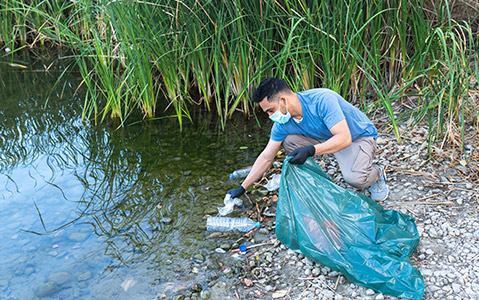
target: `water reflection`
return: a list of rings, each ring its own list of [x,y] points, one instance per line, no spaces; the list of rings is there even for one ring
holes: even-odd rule
[[[252,163],[267,139],[267,129],[259,130],[254,122],[232,121],[227,132],[223,134],[212,116],[198,112],[198,123],[187,125],[181,133],[175,120],[138,124],[117,130],[112,127],[93,127],[81,121],[81,91],[73,95],[81,79],[75,71],[67,72],[52,92],[55,81],[69,63],[51,56],[37,57],[23,52],[14,62],[26,65],[28,69],[15,69],[4,62],[0,64],[0,88],[3,104],[0,108],[0,234],[7,239],[6,247],[0,248],[0,292],[7,297],[26,299],[34,297],[86,297],[100,294],[105,296],[101,299],[156,295],[156,291],[150,285],[154,277],[169,281],[173,267],[186,270],[194,253],[207,253],[211,248],[208,241],[204,241],[203,216],[214,211],[221,204],[224,192],[236,184],[225,180],[232,170]],[[49,66],[49,72],[42,72],[45,66]],[[241,150],[239,146],[247,146],[248,150]],[[34,287],[26,291],[25,286]]]

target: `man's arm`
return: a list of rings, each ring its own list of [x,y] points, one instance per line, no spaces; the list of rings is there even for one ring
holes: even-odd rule
[[[310,145],[293,150],[289,155],[293,157],[290,161],[290,163],[295,164],[303,164],[307,159],[309,157],[316,155],[334,153],[343,149],[351,145],[352,141],[350,132],[349,128],[345,119],[343,119],[330,128],[330,130],[333,136],[325,142],[314,145]]]
[[[333,136],[324,142],[314,145],[315,149],[315,155],[329,154],[337,152],[351,145],[352,143],[351,133],[347,124],[346,119],[343,119],[330,128],[330,132],[331,132]]]
[[[280,148],[282,142],[277,142],[271,139],[270,139],[266,147],[258,157],[253,165],[251,170],[248,175],[243,182],[239,187],[233,190],[229,190],[227,193],[233,198],[239,197],[244,194],[246,189],[249,187],[257,180],[266,172],[273,162],[276,155]]]
[[[277,142],[271,139],[270,139],[267,145],[260,155],[259,155],[254,163],[250,172],[241,185],[245,189],[249,188],[253,183],[257,180],[269,169],[273,162],[276,155],[280,149],[282,142]]]

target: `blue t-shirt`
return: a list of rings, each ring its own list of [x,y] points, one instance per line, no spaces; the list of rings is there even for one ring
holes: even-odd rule
[[[288,134],[298,134],[308,136],[314,138],[326,140],[333,136],[329,129],[345,118],[351,133],[352,140],[362,137],[372,137],[376,138],[378,134],[376,128],[366,115],[349,103],[337,93],[329,89],[323,88],[319,88],[296,93],[299,99],[302,107],[302,120],[298,122],[292,118],[285,124],[274,123],[271,132],[271,139],[278,142],[283,141]]]

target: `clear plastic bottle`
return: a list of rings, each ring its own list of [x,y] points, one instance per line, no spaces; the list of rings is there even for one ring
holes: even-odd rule
[[[207,231],[215,231],[224,232],[237,230],[241,232],[247,232],[255,228],[260,228],[260,222],[255,222],[248,218],[242,218],[220,217],[209,217],[207,220]]]
[[[242,178],[246,177],[249,173],[252,167],[246,167],[248,168],[244,168],[233,171],[235,172],[230,173],[230,179],[235,179]]]

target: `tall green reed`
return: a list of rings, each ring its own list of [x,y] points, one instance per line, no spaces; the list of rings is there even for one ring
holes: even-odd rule
[[[166,0],[148,1],[64,0],[27,2],[18,0],[2,1],[0,12],[6,17],[0,21],[0,34],[19,40],[22,33],[9,28],[28,28],[26,38],[32,44],[39,35],[43,41],[62,44],[74,50],[88,94],[84,107],[84,117],[102,120],[109,116],[125,121],[133,112],[140,111],[142,119],[176,116],[180,125],[191,118],[189,108],[196,103],[217,114],[223,127],[231,115],[238,111],[249,114],[255,113],[250,98],[255,86],[265,77],[272,76],[286,78],[294,90],[323,86],[333,89],[371,114],[382,108],[389,117],[391,126],[399,140],[402,134],[398,127],[398,120],[412,119],[411,125],[426,121],[430,126],[430,141],[452,135],[454,125],[464,135],[465,124],[471,123],[472,101],[468,96],[470,89],[468,77],[478,73],[476,55],[477,41],[468,22],[454,22],[447,5],[437,5],[440,9],[432,15],[423,9],[423,1],[347,1],[343,0],[313,1],[220,1]],[[417,97],[417,108],[399,112],[396,103],[406,97]]]

